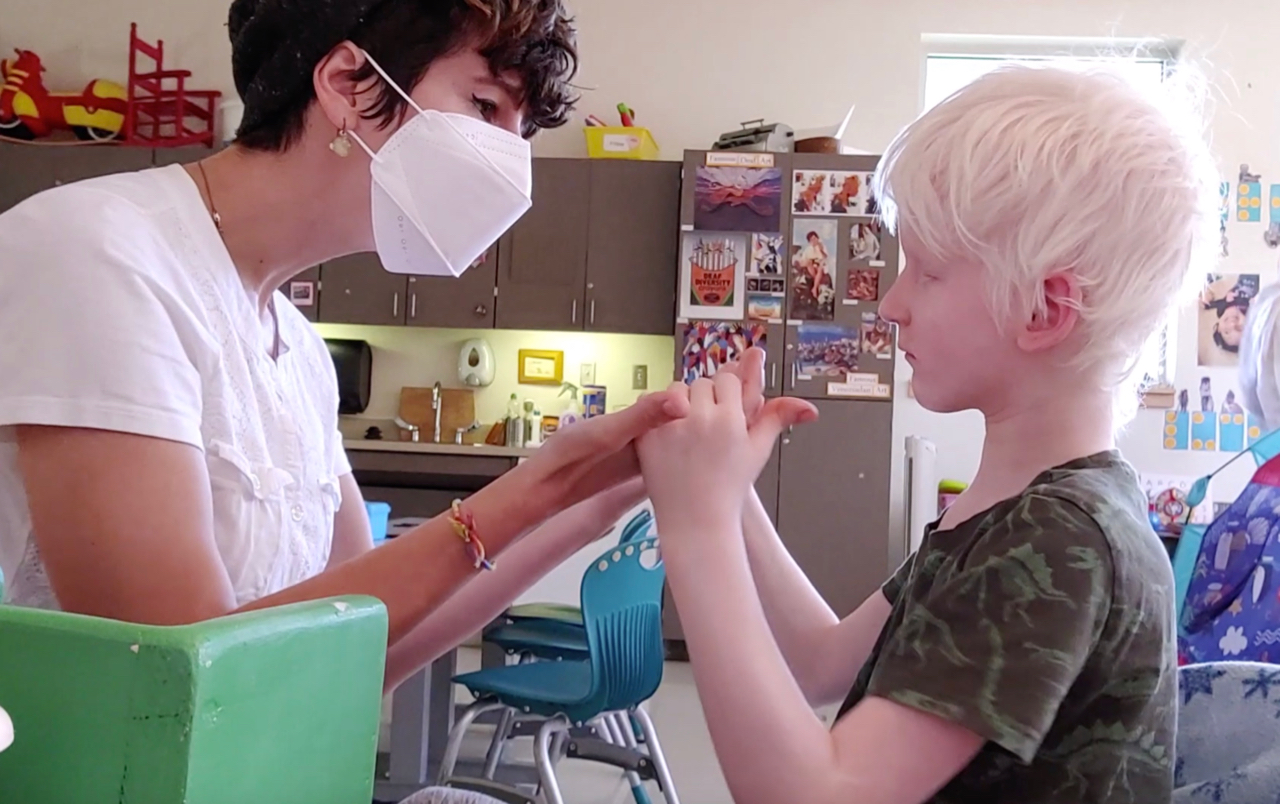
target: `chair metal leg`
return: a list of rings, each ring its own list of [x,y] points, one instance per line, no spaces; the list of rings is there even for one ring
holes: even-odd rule
[[[653,763],[666,800],[670,804],[679,804],[678,798],[668,764],[659,742],[656,730],[648,713],[638,706],[632,714],[638,721],[644,734],[645,741],[648,747],[649,756]]]
[[[555,772],[555,765],[551,756],[551,745],[553,736],[569,729],[570,725],[566,720],[559,718],[552,718],[543,723],[539,730],[535,739],[535,761],[540,776],[541,790],[546,804],[565,804]]]
[[[496,774],[497,769],[500,764],[505,747],[508,734],[515,716],[515,711],[509,707],[502,712],[486,755],[483,777],[488,780],[493,780]]]
[[[636,741],[631,731],[631,721],[627,712],[616,712],[605,715],[605,723],[609,726],[612,733],[611,741],[639,753]],[[649,797],[638,774],[628,771],[624,773],[636,804],[651,804]]]
[[[478,717],[488,712],[505,707],[501,703],[480,701],[469,706],[457,720],[449,734],[449,738],[443,758],[437,780],[438,785],[444,785],[453,774],[466,732]]]

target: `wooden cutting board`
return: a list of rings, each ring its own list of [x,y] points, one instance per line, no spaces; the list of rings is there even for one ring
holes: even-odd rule
[[[469,428],[476,420],[474,391],[470,389],[446,389],[441,390],[441,443],[453,444],[457,428]],[[433,433],[435,413],[432,407],[432,388],[402,387],[400,400],[399,415],[401,419],[420,428],[420,441],[429,442]]]

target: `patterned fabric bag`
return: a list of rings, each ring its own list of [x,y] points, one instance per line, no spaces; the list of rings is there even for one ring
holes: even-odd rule
[[[1280,456],[1263,463],[1243,492],[1206,530],[1197,558],[1180,619],[1179,658],[1182,664],[1230,660],[1280,663],[1280,581],[1273,576],[1280,563]]]

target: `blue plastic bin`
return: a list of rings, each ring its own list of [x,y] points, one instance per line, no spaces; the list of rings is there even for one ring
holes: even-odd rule
[[[385,502],[366,501],[366,507],[371,527],[372,538],[375,543],[385,541],[387,534],[389,517],[391,510],[391,506]]]

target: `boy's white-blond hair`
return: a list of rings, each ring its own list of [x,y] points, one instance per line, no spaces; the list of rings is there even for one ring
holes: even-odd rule
[[[905,227],[934,257],[979,262],[987,271],[990,309],[998,325],[1044,310],[1043,279],[1057,271],[1072,271],[1081,287],[1080,324],[1083,345],[1071,363],[1098,376],[1108,389],[1127,388],[1145,345],[1166,320],[1174,305],[1213,269],[1218,250],[1219,204],[1218,175],[1206,142],[1199,85],[1194,76],[1172,74],[1160,91],[1140,88],[1105,66],[1084,71],[1022,65],[999,68],[966,86],[909,125],[888,148],[873,183],[888,228]]]

